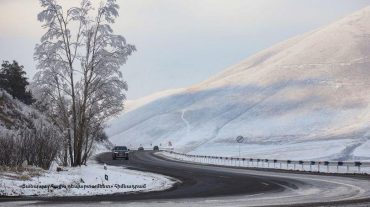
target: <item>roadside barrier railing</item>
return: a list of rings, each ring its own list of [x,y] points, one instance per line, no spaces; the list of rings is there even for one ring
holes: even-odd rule
[[[313,172],[330,173],[360,174],[370,174],[370,162],[350,161],[318,161],[296,160],[261,159],[255,158],[232,157],[214,156],[196,155],[180,153],[170,150],[161,149],[161,151],[167,156],[180,160],[185,161],[199,163],[214,165],[231,166],[235,167],[252,168],[266,168],[273,169],[292,170]]]

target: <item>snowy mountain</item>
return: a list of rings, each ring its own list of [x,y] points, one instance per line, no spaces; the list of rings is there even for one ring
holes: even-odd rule
[[[177,150],[197,154],[237,155],[239,146],[234,139],[241,134],[245,139],[241,146],[243,156],[285,158],[348,160],[353,159],[370,160],[370,88],[370,6],[327,26],[287,40],[257,54],[194,86],[142,99],[138,102],[138,107],[133,107],[116,119],[111,121],[107,132],[112,143],[129,145],[135,147],[141,144],[148,146],[152,143],[165,145],[169,140]],[[129,104],[135,106],[135,102]]]

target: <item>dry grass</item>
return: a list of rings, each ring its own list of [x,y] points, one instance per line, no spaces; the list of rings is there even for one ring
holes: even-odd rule
[[[13,179],[22,180],[29,180],[33,177],[37,177],[42,175],[44,171],[43,169],[34,167],[32,166],[23,167],[21,166],[8,166],[0,165],[0,175],[3,176]]]
[[[17,176],[18,179],[24,181],[29,180],[32,178],[30,176],[26,174],[22,174],[22,175]]]

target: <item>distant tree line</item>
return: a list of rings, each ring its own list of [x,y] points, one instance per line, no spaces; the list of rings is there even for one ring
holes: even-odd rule
[[[23,66],[18,64],[18,62],[13,60],[13,62],[11,63],[7,61],[3,61],[1,65],[0,74],[0,88],[3,89],[9,93],[12,97],[17,99],[28,105],[32,104],[34,101],[32,94],[26,87],[30,84],[27,80],[26,73]]]

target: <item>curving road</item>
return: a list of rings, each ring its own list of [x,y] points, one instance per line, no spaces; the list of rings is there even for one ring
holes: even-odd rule
[[[191,163],[181,162],[164,157],[159,153],[155,153],[151,151],[145,151],[141,152],[132,152],[130,161],[111,160],[109,153],[101,154],[96,160],[111,165],[123,165],[132,169],[146,171],[166,175],[182,181],[169,191],[148,193],[142,194],[137,197],[141,202],[134,201],[129,204],[135,206],[145,206],[150,203],[156,206],[254,206],[277,205],[285,206],[289,205],[302,206],[344,205],[358,203],[366,203],[363,205],[369,205],[370,197],[370,176],[339,176],[315,175],[304,173],[298,173],[275,171],[265,171],[206,165],[202,165]],[[137,199],[128,196],[127,199]]]
[[[298,173],[290,173],[275,171],[267,171],[203,165],[181,162],[162,157],[160,153],[155,153],[151,151],[131,152],[130,160],[111,160],[111,153],[104,153],[97,156],[97,161],[110,165],[125,166],[131,169],[146,171],[166,175],[179,181],[174,187],[166,191],[129,194],[120,194],[88,197],[36,198],[32,199],[35,206],[53,205],[72,206],[85,206],[99,206],[108,204],[112,206],[119,206],[123,204],[129,204],[128,206],[221,206],[255,206],[276,205],[285,206],[290,205],[307,206],[338,205],[351,206],[355,203],[361,203],[365,206],[370,203],[370,178],[365,176],[359,177],[348,177],[317,175]],[[29,202],[30,198],[21,200]],[[9,207],[12,203],[6,203]]]
[[[284,190],[284,186],[290,185],[294,189],[299,182],[291,179],[278,179],[269,177],[236,173],[231,172],[227,173],[220,171],[208,166],[204,167],[203,166],[186,163],[177,162],[165,159],[154,155],[154,152],[148,151],[137,151],[131,153],[130,161],[116,160],[111,160],[111,153],[104,153],[97,157],[98,162],[119,166],[123,165],[131,169],[155,173],[165,175],[177,179],[179,182],[171,189],[164,192],[157,192],[141,194],[139,198],[140,200],[147,199],[163,199],[184,198],[207,197],[231,195],[250,195],[268,192],[279,192]],[[126,197],[131,200],[131,194]]]

